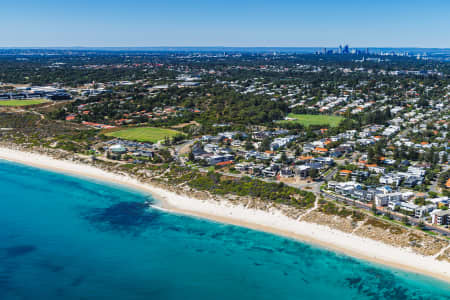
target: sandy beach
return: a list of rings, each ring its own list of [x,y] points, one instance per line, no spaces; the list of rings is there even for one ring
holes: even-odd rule
[[[198,200],[147,184],[142,183],[127,176],[114,174],[89,165],[68,161],[54,159],[48,156],[0,147],[0,159],[7,160],[36,167],[89,178],[105,182],[123,185],[149,193],[158,201],[158,205],[164,210],[208,219],[272,233],[300,240],[355,257],[390,266],[434,277],[445,281],[450,282],[450,263],[439,261],[431,256],[422,256],[412,252],[411,250],[392,246],[376,241],[329,228],[325,226],[296,220],[288,217],[277,210],[265,211],[247,208],[241,205],[235,205],[225,202],[218,202],[211,200]]]

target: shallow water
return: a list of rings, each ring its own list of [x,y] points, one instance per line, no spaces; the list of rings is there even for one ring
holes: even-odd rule
[[[98,183],[0,160],[0,299],[245,299],[450,299],[450,287],[445,283],[423,276],[384,267],[277,236],[247,229],[158,211],[143,204],[145,200],[153,201],[150,196],[120,187]]]

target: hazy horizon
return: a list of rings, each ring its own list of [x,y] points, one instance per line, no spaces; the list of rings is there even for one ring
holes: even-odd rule
[[[0,46],[0,49],[52,49],[56,50],[60,49],[64,50],[65,49],[184,49],[250,49],[304,49],[319,50],[324,48],[329,49],[337,49],[342,46],[348,45],[350,49],[436,49],[449,50],[450,46],[446,47],[438,47],[406,46],[357,46],[346,43],[339,43],[335,45],[309,46],[280,46],[276,45],[268,46],[261,46],[257,45],[253,46],[246,46],[242,45],[230,46],[213,45],[209,46],[199,45],[187,45],[189,46],[181,45],[174,46],[160,45],[153,46],[117,45],[99,45],[95,46],[83,45],[69,45],[65,46],[57,45],[40,46],[36,45],[10,46]]]

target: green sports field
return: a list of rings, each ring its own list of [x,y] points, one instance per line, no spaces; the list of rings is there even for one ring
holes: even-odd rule
[[[0,100],[0,106],[26,106],[39,104],[44,103],[49,101],[45,99],[31,99],[29,100]]]
[[[292,122],[299,123],[307,127],[311,125],[328,125],[331,127],[337,127],[339,124],[344,118],[339,116],[321,115],[298,114],[292,114],[292,113],[288,115],[289,118],[293,118],[296,120],[284,120],[280,122],[287,123]]]
[[[106,135],[123,139],[144,142],[150,142],[155,143],[161,140],[163,140],[167,137],[172,137],[178,134],[181,134],[181,132],[174,130],[162,128],[146,127],[137,127],[135,128],[131,128],[114,131],[106,133]]]

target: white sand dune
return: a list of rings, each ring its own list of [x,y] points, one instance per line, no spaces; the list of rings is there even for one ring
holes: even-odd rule
[[[450,263],[436,260],[433,256],[423,256],[415,253],[408,249],[392,246],[376,241],[329,228],[325,226],[292,219],[277,210],[267,211],[246,208],[241,205],[234,205],[228,202],[219,202],[211,200],[200,200],[174,193],[164,189],[140,182],[127,176],[113,174],[92,166],[65,160],[58,160],[44,155],[5,148],[0,148],[0,158],[37,167],[95,179],[106,182],[120,184],[150,193],[158,202],[157,206],[169,211],[199,217],[277,234],[307,242],[356,257],[410,271],[420,273],[450,282]]]

